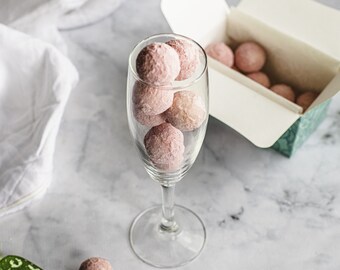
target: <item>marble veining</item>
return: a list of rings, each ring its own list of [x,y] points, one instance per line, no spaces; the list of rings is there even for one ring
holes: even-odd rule
[[[81,261],[90,256],[104,256],[112,262],[114,269],[127,270],[135,269],[144,270],[152,268],[138,260],[131,251],[128,241],[128,229],[133,218],[142,210],[160,201],[160,191],[158,185],[149,179],[133,146],[128,129],[126,114],[125,93],[128,54],[139,40],[149,35],[170,30],[160,10],[159,1],[149,0],[142,1],[128,0],[113,15],[92,26],[63,33],[69,49],[69,56],[79,70],[81,81],[71,96],[65,114],[57,142],[53,183],[45,197],[25,210],[0,220],[0,252],[4,254],[16,254],[26,257],[45,269],[77,270]],[[177,187],[177,202],[189,207],[199,214],[206,224],[208,236],[207,244],[201,256],[195,261],[181,269],[283,270],[288,269],[331,270],[340,269],[340,95],[332,101],[327,118],[320,127],[290,160],[271,150],[258,149],[231,129],[210,117],[207,135],[198,159],[188,175]],[[328,1],[331,5],[340,7],[336,1]]]

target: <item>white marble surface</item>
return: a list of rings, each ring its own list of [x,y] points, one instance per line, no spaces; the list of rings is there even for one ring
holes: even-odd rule
[[[160,11],[159,2],[154,0],[128,0],[112,16],[90,27],[63,33],[69,47],[70,56],[80,72],[81,81],[70,98],[57,142],[54,181],[45,197],[24,211],[4,218],[0,220],[0,253],[21,255],[30,259],[47,270],[61,269],[70,270],[78,269],[80,262],[90,256],[101,256],[110,259],[115,269],[128,270],[135,269],[144,270],[153,268],[138,260],[129,248],[128,231],[132,219],[142,210],[160,201],[159,187],[149,179],[133,146],[128,130],[125,108],[125,90],[128,54],[136,42],[151,34],[170,31]],[[211,117],[204,145],[194,167],[177,187],[177,202],[191,208],[201,216],[207,226],[208,240],[202,255],[195,261],[181,269],[207,269],[211,270],[230,269],[274,270],[279,269],[335,270],[340,268],[340,97],[336,96],[331,106],[328,117],[293,158],[288,159],[271,150],[264,150],[257,148],[226,126]]]

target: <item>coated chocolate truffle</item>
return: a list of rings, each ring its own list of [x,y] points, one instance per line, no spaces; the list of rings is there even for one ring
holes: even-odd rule
[[[175,78],[179,75],[180,69],[180,61],[179,57],[177,53],[173,48],[168,45],[164,43],[155,42],[147,46],[141,50],[137,57],[136,62],[136,69],[139,76],[143,81],[157,85],[165,85],[176,79]]]
[[[308,108],[314,101],[318,96],[318,93],[309,91],[307,92],[305,92],[298,96],[296,103],[302,107],[304,111],[308,109]]]
[[[97,257],[93,257],[84,261],[81,265],[79,269],[80,270],[112,270],[112,267],[109,261],[105,259]]]
[[[205,105],[202,98],[197,94],[193,91],[180,91],[175,93],[173,103],[172,105],[165,113],[166,120],[174,126],[182,131],[191,131],[200,127],[203,122],[207,117],[207,113],[205,109]]]
[[[243,72],[249,73],[259,71],[264,66],[266,59],[266,53],[264,49],[258,44],[253,42],[245,42],[238,46],[238,47],[235,52],[235,65]]]
[[[295,95],[294,91],[290,86],[283,84],[275,84],[277,85],[273,85],[270,89],[277,94],[293,102],[295,102]]]
[[[232,67],[234,64],[234,54],[230,47],[225,44],[226,43],[220,42],[216,42],[218,43],[213,43],[208,46],[205,50],[207,54],[208,55],[216,60],[229,67]]]
[[[164,114],[152,115],[148,115],[143,112],[138,106],[134,105],[133,110],[134,116],[137,121],[141,124],[148,127],[151,127],[159,125],[165,122],[165,118]]]
[[[149,132],[145,135],[144,142],[146,151],[150,159],[157,168],[168,171],[173,171],[179,169],[183,160],[183,156],[185,148],[184,143],[184,137],[182,132],[168,123],[164,123],[154,127],[149,130]]]
[[[167,110],[172,104],[174,95],[172,91],[164,90],[160,89],[159,87],[153,86],[137,81],[134,86],[132,100],[136,107],[140,110],[146,115],[156,115],[161,113]]]
[[[167,44],[173,48],[178,53],[180,61],[180,72],[178,76],[177,75],[176,80],[184,80],[190,78],[195,72],[200,62],[199,56],[199,52],[196,46],[195,45],[185,40],[178,39],[174,40],[167,41],[166,44]]]
[[[269,77],[264,73],[262,72],[255,72],[247,75],[247,77],[248,77],[253,80],[267,88],[269,88],[271,84]]]

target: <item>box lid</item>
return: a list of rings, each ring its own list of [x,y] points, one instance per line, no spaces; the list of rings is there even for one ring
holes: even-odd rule
[[[278,30],[306,43],[311,46],[340,61],[340,46],[338,45],[340,34],[340,12],[324,5],[311,0],[242,0],[236,8],[252,16]],[[227,15],[229,11],[229,7],[224,0],[187,0],[183,1],[179,0],[162,0],[161,5],[162,10],[169,24],[174,32],[188,36],[199,41],[204,47],[206,44],[206,39],[215,40],[221,40],[225,34],[225,30],[218,33],[211,32],[211,29],[222,29],[215,25],[222,25],[226,26]],[[217,38],[220,34],[220,39]]]
[[[279,0],[242,0],[237,7],[237,9],[248,14],[278,30],[306,43],[307,44],[340,61],[340,48],[339,44],[340,30],[340,12],[337,10],[311,0],[287,0],[283,1]]]
[[[230,10],[225,0],[213,0],[215,1],[203,0],[162,0],[161,3],[161,9],[171,28],[176,34],[181,34],[189,37],[199,42],[202,46],[206,46],[211,40],[222,40],[225,36],[227,24],[227,15]]]

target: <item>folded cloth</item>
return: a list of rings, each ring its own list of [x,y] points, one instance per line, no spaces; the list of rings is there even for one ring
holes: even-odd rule
[[[66,46],[58,31],[63,30],[72,29],[92,24],[109,15],[119,7],[123,0],[24,0],[0,0],[0,23],[11,26],[11,27],[39,38],[48,41],[65,53],[66,51]]]
[[[63,13],[67,12],[67,7],[59,0],[24,0],[26,1],[18,0],[0,0],[0,23],[10,26],[10,27],[48,42],[54,45],[62,52],[66,55],[66,46],[57,28],[57,23],[60,17]]]
[[[92,23],[110,14],[118,7],[123,0],[0,0],[0,164],[0,217],[24,207],[33,200],[40,197],[46,190],[51,180],[52,174],[54,146],[62,115],[70,92],[78,80],[78,74],[74,67],[65,56],[68,50],[57,28],[68,29],[78,27]]]
[[[6,22],[11,28],[0,24],[0,216],[16,211],[42,195],[49,185],[52,175],[54,149],[56,138],[63,112],[71,90],[78,81],[78,75],[76,70],[69,60],[58,50],[52,45],[12,29],[15,28],[48,41],[65,51],[65,47],[57,30],[55,21],[58,16],[59,5],[58,1],[20,1],[20,8],[11,7],[11,3],[18,3],[16,0],[0,1],[1,5],[0,14],[0,22]],[[7,5],[3,5],[6,1]]]

